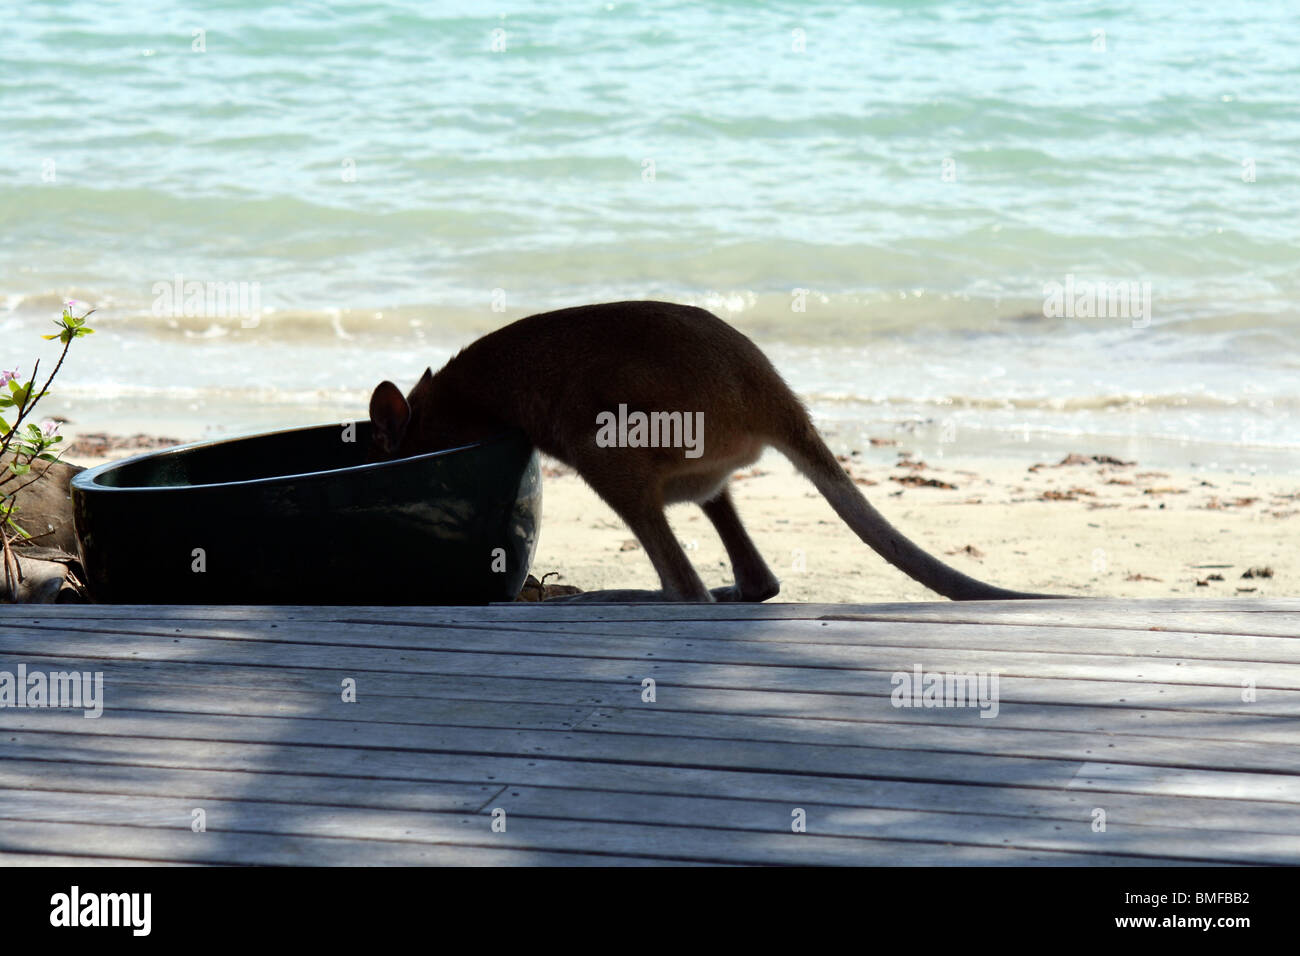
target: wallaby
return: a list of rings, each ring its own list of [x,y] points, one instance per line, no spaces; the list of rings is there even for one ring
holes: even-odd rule
[[[954,600],[1048,597],[1010,591],[976,580],[936,559],[902,535],[862,495],[812,425],[808,412],[756,344],[705,309],[655,301],[628,301],[570,308],[526,317],[478,339],[456,355],[436,375],[428,368],[407,397],[389,380],[376,387],[370,401],[372,461],[468,445],[515,426],[540,450],[573,467],[628,525],[644,547],[662,583],[662,591],[599,591],[573,596],[578,599],[616,601],[762,601],[777,595],[780,585],[744,529],[726,486],[733,472],[756,461],[767,445],[776,448],[807,476],[851,529],[880,555],[926,587]],[[735,585],[708,590],[695,571],[665,518],[666,505],[698,502],[719,533],[733,567]],[[690,436],[690,425],[703,422],[702,434]],[[614,416],[623,428],[615,441]]]

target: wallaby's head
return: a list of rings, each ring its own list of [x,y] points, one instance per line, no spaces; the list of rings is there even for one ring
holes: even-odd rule
[[[374,390],[370,400],[369,411],[372,428],[367,460],[371,462],[395,458],[407,457],[450,447],[453,443],[451,436],[437,433],[438,417],[434,410],[435,383],[431,370],[427,369],[408,396],[403,396],[397,386],[390,381],[383,381]]]

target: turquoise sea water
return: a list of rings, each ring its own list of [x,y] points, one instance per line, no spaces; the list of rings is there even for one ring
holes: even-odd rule
[[[1079,447],[1081,434],[1221,465],[1250,460],[1294,468],[1300,447],[1300,16],[1286,4],[1153,2],[631,3],[288,3],[9,3],[0,45],[0,325],[15,365],[68,296],[96,305],[98,334],[73,356],[56,399],[82,424],[100,415],[187,417],[199,426],[253,427],[356,414],[378,377],[407,381],[477,334],[542,308],[619,298],[659,297],[705,304],[755,337],[825,422],[868,429],[946,428],[987,447]],[[1044,316],[1044,286],[1067,280],[1150,285],[1150,323],[1122,317]],[[260,315],[156,313],[157,288],[177,278],[205,283],[256,283]]]

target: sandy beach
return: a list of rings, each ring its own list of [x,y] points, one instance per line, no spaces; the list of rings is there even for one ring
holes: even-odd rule
[[[1036,470],[1008,462],[969,461],[928,464],[885,454],[891,447],[853,457],[845,464],[871,502],[908,536],[964,572],[1002,586],[1080,596],[1274,597],[1297,594],[1294,537],[1300,522],[1300,479],[1146,470],[1139,465],[1049,464]],[[876,556],[841,522],[821,496],[781,456],[771,453],[733,482],[733,496],[754,540],[782,582],[780,601],[855,602],[936,599],[933,594]],[[559,572],[552,581],[584,588],[658,586],[648,560],[625,526],[574,473],[553,467],[545,478],[543,527],[533,573]],[[707,585],[728,583],[730,571],[718,538],[698,507],[678,506],[668,516]],[[1271,569],[1272,577],[1242,577],[1257,567]],[[953,487],[927,486],[929,480]]]
[[[980,458],[918,459],[901,439],[879,439],[879,446],[847,450],[838,457],[872,503],[909,537],[962,571],[1001,586],[1073,596],[1152,597],[1278,597],[1299,594],[1294,537],[1300,527],[1300,478],[1147,467],[1081,449],[1054,461],[1030,462]],[[780,454],[769,452],[751,469],[738,473],[731,490],[750,534],[783,584],[779,602],[863,602],[937,599],[934,594],[893,568],[858,540],[807,481]],[[654,588],[659,585],[644,550],[617,516],[569,467],[544,459],[542,531],[531,572],[548,582],[582,588]],[[699,508],[685,505],[670,508],[669,519],[698,571],[710,587],[731,582],[730,569],[718,537]],[[108,433],[68,426],[68,462],[87,466],[168,445],[167,437]]]

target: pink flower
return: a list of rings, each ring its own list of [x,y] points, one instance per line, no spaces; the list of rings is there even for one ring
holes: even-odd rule
[[[47,420],[41,424],[41,428],[43,435],[47,438],[53,437],[57,434],[59,427],[59,423],[52,420]]]
[[[18,378],[18,370],[0,370],[0,387],[7,385],[10,381]]]

